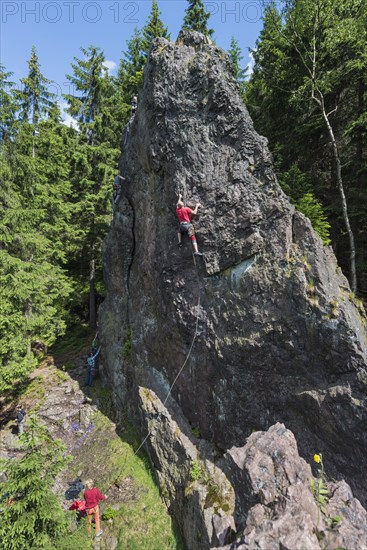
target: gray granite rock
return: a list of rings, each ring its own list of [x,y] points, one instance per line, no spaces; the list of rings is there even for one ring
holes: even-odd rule
[[[283,422],[295,435],[301,456],[309,458],[322,451],[328,473],[338,479],[345,478],[357,496],[366,499],[367,414],[366,407],[367,374],[365,321],[355,305],[347,281],[341,273],[331,249],[324,246],[305,217],[294,210],[277,183],[266,139],[258,135],[244,106],[226,54],[196,33],[183,33],[176,44],[156,38],[151,49],[138,109],[125,136],[121,170],[129,179],[116,210],[105,248],[105,278],[108,294],[100,310],[100,326],[102,375],[112,388],[117,410],[127,411],[142,435],[149,433],[147,412],[141,405],[141,387],[153,392],[175,421],[179,417],[211,444],[218,456],[234,446],[241,447],[253,430],[266,430],[275,422]],[[190,206],[199,201],[203,206],[195,223],[199,247],[205,256],[194,261],[188,239],[178,250],[175,205],[179,191]],[[170,502],[181,501],[178,478],[176,490],[169,484]],[[157,451],[149,437],[146,443],[154,464],[159,465]],[[270,484],[260,498],[272,498],[274,488]],[[159,414],[153,421],[154,429],[161,430]],[[174,451],[168,447],[164,450],[169,460]],[[166,402],[167,393],[173,383],[171,398]],[[236,495],[244,480],[238,480]],[[184,509],[178,504],[177,518]],[[252,507],[251,495],[246,509]]]
[[[222,548],[244,550],[334,550],[341,547],[350,550],[359,550],[367,547],[367,513],[358,500],[354,498],[350,488],[345,482],[332,483],[324,482],[328,493],[328,500],[323,509],[318,503],[317,497],[311,492],[311,482],[313,478],[310,466],[298,455],[297,445],[293,434],[281,424],[276,424],[266,432],[257,432],[251,435],[243,448],[231,448],[223,458],[230,468],[228,479],[235,483],[235,479],[242,476],[246,480],[247,488],[245,492],[237,491],[236,514],[237,526],[244,534],[231,545]],[[248,509],[251,498],[258,501],[255,505]]]

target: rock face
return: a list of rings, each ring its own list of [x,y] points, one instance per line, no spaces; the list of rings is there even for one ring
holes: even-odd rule
[[[317,497],[311,491],[310,481],[312,478],[311,467],[298,455],[296,442],[292,433],[281,424],[277,424],[265,432],[256,432],[249,437],[246,446],[242,448],[232,448],[226,454],[223,462],[230,464],[232,475],[242,480],[246,488],[244,493],[238,493],[239,509],[244,505],[242,518],[248,516],[242,537],[227,549],[249,550],[253,549],[276,550],[286,550],[305,549],[309,550],[342,548],[355,549],[367,548],[367,514],[357,499],[353,498],[350,488],[344,481],[324,485],[327,496],[325,505],[321,506]],[[248,510],[248,502],[256,498],[259,502]]]
[[[314,452],[323,452],[326,471],[338,479],[345,478],[359,498],[366,498],[367,412],[366,332],[362,314],[355,305],[346,278],[341,274],[331,249],[324,247],[307,219],[293,208],[277,183],[265,138],[256,134],[231,72],[228,56],[197,33],[185,32],[175,44],[160,38],[154,41],[147,64],[139,108],[125,137],[121,170],[129,179],[115,213],[105,250],[105,277],[108,293],[100,312],[103,373],[112,388],[117,409],[127,410],[143,436],[150,434],[145,443],[161,479],[166,482],[169,503],[185,525],[189,525],[189,508],[185,507],[185,489],[192,481],[193,451],[175,437],[175,427],[165,435],[164,418],[172,419],[196,449],[197,460],[216,462],[230,447],[241,447],[254,430],[266,430],[276,422],[282,422],[294,433],[301,456],[310,459]],[[199,247],[205,258],[193,258],[189,240],[178,250],[175,205],[179,191],[189,205],[201,202],[200,217],[195,223]],[[203,516],[193,548],[207,548],[213,541],[202,506]],[[143,391],[154,393],[155,413],[147,405]],[[214,514],[224,517],[221,506],[208,506]],[[239,506],[245,515],[253,502]],[[191,431],[202,438],[200,446]],[[182,476],[178,476],[178,465],[182,465]],[[197,508],[202,499],[197,492]]]

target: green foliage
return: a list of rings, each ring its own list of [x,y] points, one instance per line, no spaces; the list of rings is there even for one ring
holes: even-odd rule
[[[232,62],[233,70],[234,75],[238,82],[240,87],[241,94],[244,94],[245,85],[246,71],[240,67],[240,63],[243,58],[242,51],[240,47],[237,39],[232,35],[230,46],[228,53]]]
[[[7,505],[3,507],[1,515],[0,536],[2,547],[8,550],[17,550],[29,548],[37,548],[54,547],[54,543],[62,534],[66,533],[68,525],[67,520],[55,494],[51,490],[57,475],[65,466],[68,460],[65,454],[65,447],[58,441],[54,441],[45,429],[32,417],[28,423],[25,434],[21,436],[24,454],[19,460],[4,460],[2,465],[7,475],[7,482],[0,484],[0,498],[8,501]]]
[[[117,513],[117,512],[114,508],[110,507],[109,507],[103,512],[102,519],[102,520],[107,521],[110,519],[114,519],[116,517]]]
[[[153,39],[159,37],[170,39],[170,35],[167,28],[162,21],[160,17],[160,12],[158,6],[157,0],[152,0],[152,8],[147,22],[142,31],[142,42],[141,46],[145,60],[147,59],[148,53]]]
[[[130,359],[131,355],[132,343],[131,330],[129,327],[128,332],[128,333],[124,341],[123,350],[122,352],[123,358],[127,360]]]
[[[329,497],[329,491],[325,482],[322,477],[321,477],[316,480],[312,478],[310,483],[312,492],[318,505],[319,505],[321,511],[325,514],[327,514],[326,507]]]
[[[37,363],[34,350],[48,348],[65,329],[65,322],[72,285],[64,270],[67,248],[66,243],[71,231],[69,226],[70,212],[68,205],[70,190],[67,165],[69,130],[58,123],[55,106],[54,118],[38,122],[38,135],[34,136],[34,126],[26,122],[18,124],[16,139],[4,141],[1,145],[0,152],[2,163],[1,177],[3,214],[0,220],[0,356],[3,367],[0,374],[0,392],[9,389],[15,380],[21,381]]]
[[[88,550],[92,550],[94,547],[94,540],[90,536],[87,531],[86,523],[86,519],[83,519],[80,524],[75,530],[74,526],[74,531],[70,532],[70,526],[69,528],[69,532],[60,537],[56,540],[52,550],[75,550],[79,549]]]
[[[312,225],[315,230],[319,235],[325,245],[331,244],[330,235],[330,225],[324,212],[321,203],[316,199],[312,193],[307,193],[296,203],[297,209],[310,219]]]
[[[201,438],[201,432],[199,427],[194,427],[194,429],[193,427],[191,431],[193,435],[193,436],[199,439]]]
[[[79,138],[74,150],[71,161],[72,179],[74,204],[71,219],[75,234],[74,248],[70,257],[70,266],[74,272],[77,264],[82,278],[89,281],[89,325],[94,328],[96,321],[96,288],[102,285],[102,244],[110,224],[111,208],[111,184],[120,153],[119,146],[119,121],[112,116],[111,103],[114,93],[112,82],[104,65],[105,59],[103,52],[92,45],[87,49],[82,48],[83,58],[75,58],[76,63],[72,64],[74,70],[73,75],[67,75],[77,94],[64,96],[69,105],[68,112],[77,119],[79,126]]]
[[[321,202],[317,200],[312,191],[312,184],[310,178],[306,173],[302,172],[295,162],[288,170],[280,174],[279,181],[282,188],[299,211],[309,218],[313,227],[319,235],[325,245],[331,244],[330,235],[330,224],[322,206]]]
[[[33,45],[31,53],[31,57],[28,63],[29,72],[27,78],[20,79],[23,86],[22,91],[16,91],[15,95],[18,100],[21,113],[21,119],[24,121],[29,121],[33,124],[37,124],[43,114],[48,112],[54,101],[55,95],[49,92],[47,86],[52,82],[42,75],[35,47]]]
[[[202,478],[203,474],[203,470],[201,465],[199,461],[195,459],[192,462],[191,473],[190,471],[191,479],[192,481],[196,481]]]
[[[182,29],[187,30],[192,30],[200,32],[206,35],[211,36],[214,31],[208,28],[208,20],[210,17],[210,13],[205,11],[205,7],[202,0],[188,0],[188,6],[186,10],[183,24]]]
[[[343,269],[349,268],[350,243],[346,236],[341,194],[335,184],[335,152],[325,120],[323,109],[333,130],[342,168],[342,176],[351,227],[356,241],[358,279],[361,291],[367,292],[367,265],[365,252],[367,245],[365,233],[359,229],[366,226],[366,194],[363,189],[367,167],[367,135],[365,122],[367,109],[367,5],[359,0],[323,0],[316,2],[309,0],[292,1],[284,0],[280,3],[269,3],[264,12],[264,26],[253,52],[255,66],[250,81],[246,86],[246,103],[258,131],[267,136],[274,155],[279,180],[296,205],[306,193],[311,193],[321,205],[325,205],[339,262]],[[319,216],[308,196],[301,205]],[[300,183],[301,173],[304,180],[305,190],[292,188],[296,180]],[[319,230],[324,240],[328,240],[328,232],[323,223]],[[296,174],[295,165],[300,173]]]
[[[286,171],[282,172],[279,176],[279,182],[283,190],[290,198],[293,204],[299,202],[306,193],[312,193],[312,186],[310,178],[306,173],[302,171],[296,163],[293,163],[290,168]]]
[[[5,67],[0,64],[0,103],[1,107],[0,114],[0,140],[4,141],[10,138],[14,129],[16,106],[14,99],[11,92],[14,87],[14,83],[9,80],[13,73],[5,71]]]
[[[324,520],[331,530],[332,529],[336,528],[343,519],[343,517],[339,516],[331,517],[328,512],[326,507],[329,499],[329,490],[325,481],[325,475],[324,471],[323,458],[321,453],[314,455],[314,461],[318,464],[320,464],[319,477],[315,479],[313,477],[310,481],[310,485],[311,491],[320,510],[324,516]],[[318,537],[322,535],[322,533],[316,533]]]

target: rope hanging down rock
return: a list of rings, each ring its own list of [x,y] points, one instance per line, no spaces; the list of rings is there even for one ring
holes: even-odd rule
[[[190,356],[196,339],[198,334],[198,328],[200,305],[200,284],[198,271],[196,261],[194,254],[192,254],[195,267],[197,277],[198,287],[198,297],[196,317],[195,330],[193,338],[187,355],[184,362],[169,389],[166,397],[162,405],[165,406],[172,391],[172,390],[183,371],[183,370],[187,363]],[[151,430],[144,439],[138,448],[135,452],[133,456],[137,454],[151,434]]]
[[[185,359],[179,371],[169,389],[166,397],[162,405],[165,406],[172,391],[172,390],[183,371],[188,361],[190,356],[196,339],[198,335],[199,314],[201,301],[200,300],[200,283],[198,271],[196,261],[194,254],[192,254],[194,264],[196,272],[198,287],[198,298],[196,315],[195,330],[189,350]],[[117,479],[123,472],[133,457],[135,457],[152,433],[152,431],[149,431],[133,455],[123,466],[120,474],[115,478]]]

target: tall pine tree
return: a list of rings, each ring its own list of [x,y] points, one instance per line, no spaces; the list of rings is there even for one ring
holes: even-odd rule
[[[96,294],[102,293],[102,265],[101,256],[102,244],[109,226],[111,211],[111,181],[117,165],[120,152],[118,146],[120,140],[119,125],[111,114],[111,101],[114,91],[111,80],[104,65],[105,59],[103,52],[91,45],[88,49],[82,48],[83,59],[75,59],[73,75],[67,75],[77,94],[64,96],[69,104],[68,112],[77,119],[79,126],[79,139],[72,158],[74,207],[73,219],[78,235],[75,248],[75,253],[71,268],[74,272],[79,271],[80,292],[84,292],[85,288],[84,283],[87,277],[89,284],[89,322],[91,327],[96,326]]]
[[[38,129],[37,136],[34,131],[35,126],[26,120],[15,122],[12,139],[2,141],[0,149],[2,163],[1,180],[2,214],[0,220],[0,358],[2,365],[0,376],[0,390],[8,389],[17,381],[21,381],[37,363],[35,351],[47,347],[64,331],[67,301],[71,291],[71,285],[62,267],[65,260],[64,244],[68,229],[69,212],[67,203],[70,192],[68,166],[69,151],[64,137],[56,135],[61,125],[55,118],[41,119],[42,110],[40,104],[34,112]],[[30,96],[42,96],[41,91],[33,87],[29,91]],[[53,112],[57,107],[48,103],[48,111]],[[25,94],[19,101],[27,101]],[[40,74],[41,89],[43,79]],[[65,127],[62,132],[69,132]]]
[[[230,46],[228,53],[232,62],[233,69],[234,75],[238,82],[239,83],[241,95],[244,93],[245,84],[246,70],[242,69],[240,63],[243,58],[242,51],[240,47],[237,39],[232,35]]]
[[[157,0],[152,0],[152,5],[151,12],[149,16],[148,20],[142,31],[142,42],[141,46],[144,58],[146,59],[153,39],[159,37],[170,39],[170,35],[167,28],[161,19],[161,14],[158,5]]]
[[[182,28],[185,30],[194,30],[200,32],[205,35],[210,36],[214,33],[213,29],[208,29],[208,21],[210,17],[210,13],[206,11],[202,0],[188,0],[189,5],[186,10],[183,24]]]
[[[26,78],[21,79],[23,88],[15,93],[19,102],[21,114],[22,121],[28,121],[35,125],[48,110],[52,106],[55,95],[49,92],[47,86],[52,82],[44,77],[41,72],[36,48],[33,45],[30,59],[28,63],[29,72]]]
[[[51,491],[56,477],[64,468],[67,462],[65,448],[60,441],[53,440],[45,429],[32,417],[29,422],[26,433],[22,437],[22,457],[17,460],[11,459],[2,462],[2,466],[8,476],[6,482],[0,484],[0,500],[2,504],[0,528],[0,539],[2,543],[2,548],[9,550],[17,550],[29,548],[56,548],[58,539],[67,532],[68,522],[56,495]]]

